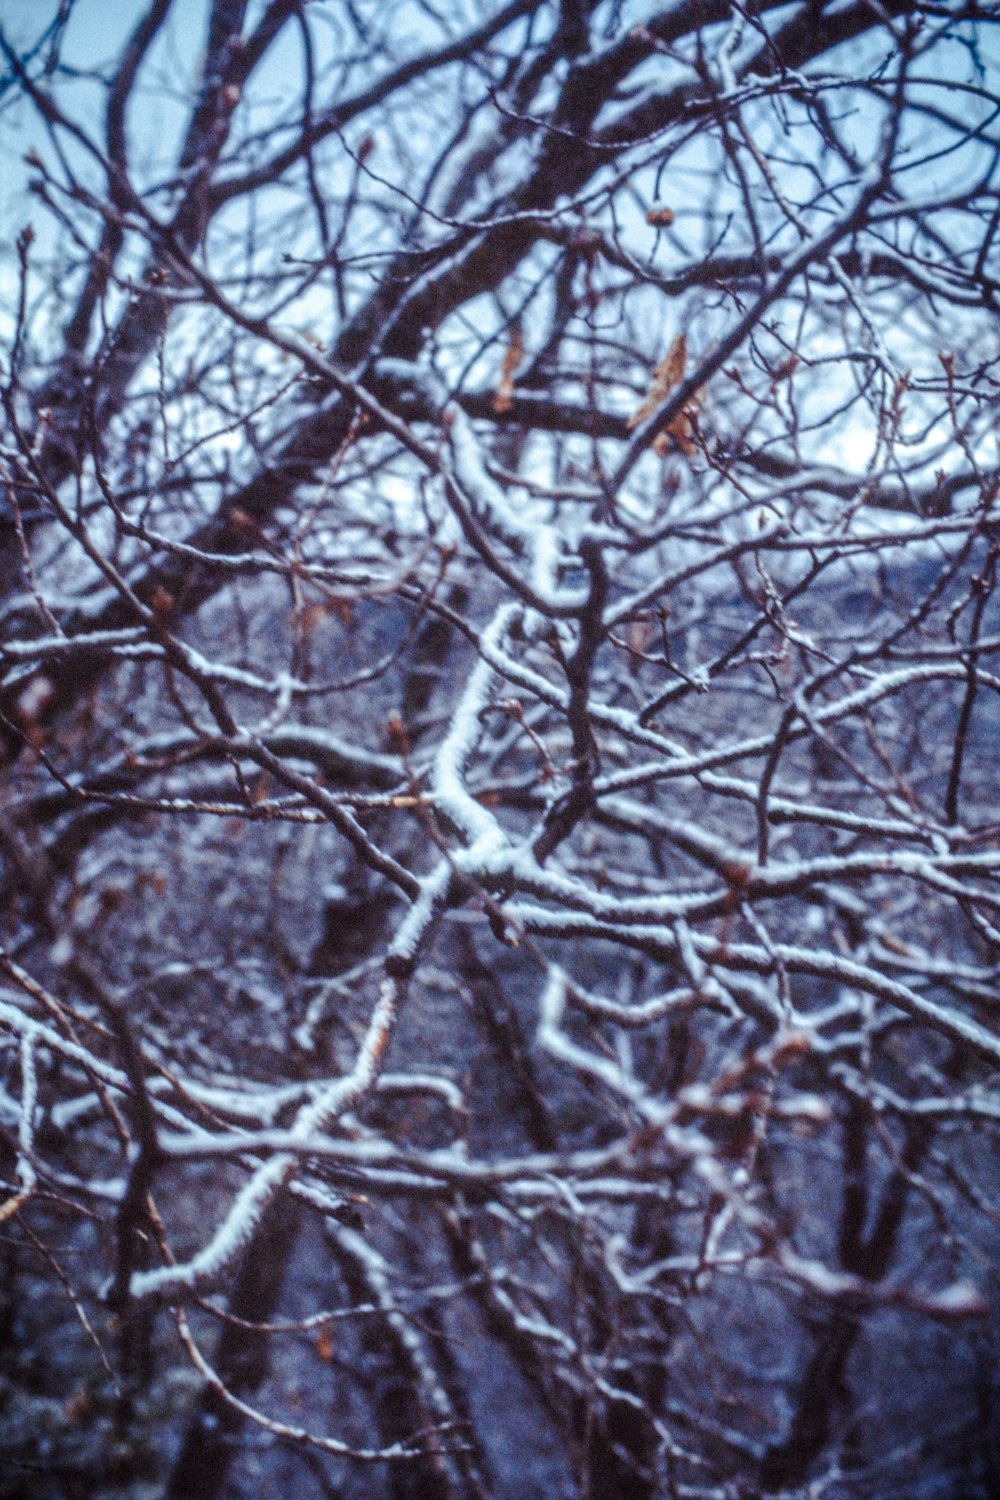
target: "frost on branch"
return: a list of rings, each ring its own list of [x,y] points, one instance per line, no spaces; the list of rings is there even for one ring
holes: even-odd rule
[[[124,9],[42,0],[0,18],[7,192],[0,267],[0,1495],[185,1500],[620,1497],[990,1500],[1000,1468],[998,1322],[1000,847],[995,778],[1000,702],[996,46],[983,6],[510,1],[460,5],[140,0]]]

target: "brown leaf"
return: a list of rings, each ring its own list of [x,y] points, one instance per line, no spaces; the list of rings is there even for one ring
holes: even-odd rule
[[[667,426],[664,432],[660,433],[654,441],[653,446],[655,451],[662,456],[668,451],[671,441],[675,442],[677,446],[686,457],[690,457],[696,450],[696,444],[694,440],[694,402],[681,411]]]
[[[385,729],[387,739],[392,748],[398,753],[405,756],[409,754],[410,744],[407,726],[398,712],[392,710],[387,719]]]
[[[641,405],[628,422],[629,429],[634,429],[664,403],[672,389],[683,379],[686,363],[686,339],[684,333],[679,333],[674,338],[666,355],[657,365],[651,385]]]
[[[513,404],[514,384],[513,378],[522,361],[524,352],[523,337],[519,326],[512,327],[511,338],[504,355],[499,384],[493,399],[493,409],[499,414],[509,412]]]
[[[643,656],[656,634],[655,626],[648,620],[637,619],[630,622],[626,635],[628,648],[630,655],[628,666],[631,674],[635,676],[640,670]]]
[[[646,215],[646,223],[655,227],[667,227],[674,223],[677,214],[667,206],[658,206],[650,209]]]
[[[64,1410],[67,1421],[74,1424],[88,1416],[92,1409],[92,1401],[90,1395],[86,1389],[81,1387],[67,1400]]]

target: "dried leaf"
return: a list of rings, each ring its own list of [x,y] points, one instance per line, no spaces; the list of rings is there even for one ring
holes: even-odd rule
[[[663,404],[672,389],[683,379],[686,363],[686,337],[681,333],[674,338],[666,355],[657,365],[651,385],[641,405],[628,422],[629,429],[634,429]]]
[[[686,336],[682,333],[675,336],[666,355],[656,368],[651,386],[642,404],[629,421],[628,426],[633,429],[650,416],[664,403],[674,388],[683,380],[686,366]],[[674,442],[688,458],[694,453],[696,446],[694,439],[694,403],[692,402],[681,411],[653,441],[653,450],[662,457]]]
[[[74,1424],[88,1416],[92,1409],[92,1399],[86,1388],[81,1387],[67,1400],[64,1410],[67,1421]]]
[[[897,938],[892,933],[885,933],[881,934],[882,945],[892,952],[903,957],[915,957],[914,950],[903,941]]]
[[[635,676],[640,670],[644,655],[656,635],[655,626],[647,619],[637,619],[630,622],[626,633],[627,645],[630,654],[628,665],[630,673]]]
[[[511,338],[504,355],[499,384],[493,399],[493,409],[499,414],[509,412],[513,404],[514,384],[513,378],[522,361],[524,351],[523,338],[520,328],[516,325],[512,329]]]
[[[667,227],[674,223],[677,214],[667,206],[659,206],[650,209],[646,215],[646,223],[655,227]]]
[[[685,408],[668,425],[664,432],[658,434],[653,444],[654,451],[663,456],[669,449],[672,440],[686,457],[691,457],[697,449],[694,437],[694,402]]]

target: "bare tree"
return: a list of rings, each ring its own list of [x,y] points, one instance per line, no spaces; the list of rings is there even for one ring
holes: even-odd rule
[[[7,1495],[792,1496],[992,1495],[996,1476],[1000,893],[995,777],[1000,366],[997,15],[979,3],[566,0],[268,0],[134,0],[122,22],[67,0],[6,11],[0,103],[26,167],[11,169],[2,299],[0,986],[4,1440]]]

